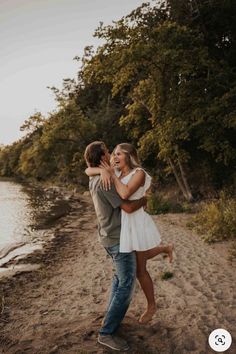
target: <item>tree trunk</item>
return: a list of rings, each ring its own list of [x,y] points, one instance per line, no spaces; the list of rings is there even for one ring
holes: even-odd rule
[[[176,168],[173,163],[171,159],[169,158],[168,157],[168,161],[172,169],[174,174],[179,187],[183,194],[185,198],[185,199],[189,201],[189,198],[184,185],[181,180],[176,169]]]
[[[181,175],[185,188],[187,196],[189,201],[193,201],[193,197],[187,180],[184,169],[179,157],[178,158],[178,163]]]

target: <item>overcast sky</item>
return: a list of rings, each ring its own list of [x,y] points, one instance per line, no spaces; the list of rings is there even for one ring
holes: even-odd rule
[[[54,86],[61,88],[63,78],[74,78],[78,69],[78,63],[72,59],[77,55],[82,56],[84,46],[100,43],[92,36],[100,21],[110,25],[113,20],[118,20],[146,1],[140,0],[0,0],[0,144],[10,144],[21,136],[19,129],[25,119],[39,110],[45,115],[56,108],[53,94],[46,86]]]

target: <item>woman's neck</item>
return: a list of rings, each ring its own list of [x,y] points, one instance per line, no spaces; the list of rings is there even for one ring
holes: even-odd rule
[[[124,166],[121,170],[121,177],[123,177],[129,174],[131,170],[129,167],[130,166]]]

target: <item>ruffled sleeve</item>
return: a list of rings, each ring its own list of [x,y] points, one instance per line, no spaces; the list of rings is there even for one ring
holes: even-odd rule
[[[145,174],[145,182],[144,186],[145,192],[150,188],[152,180],[152,177],[145,171],[144,170]]]
[[[145,174],[145,182],[143,187],[144,187],[145,192],[150,188],[151,184],[152,178],[143,168],[139,167],[135,168],[131,173],[131,176],[135,174],[137,170],[142,170]]]

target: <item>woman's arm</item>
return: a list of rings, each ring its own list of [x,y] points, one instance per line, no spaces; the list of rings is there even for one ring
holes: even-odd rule
[[[127,185],[123,184],[119,178],[114,174],[112,174],[112,179],[114,183],[116,189],[118,193],[122,199],[128,199],[131,195],[137,191],[140,186],[144,185],[145,179],[145,172],[142,170],[137,170],[133,176],[131,178]]]
[[[86,175],[90,177],[91,176],[97,175],[101,173],[101,168],[99,167],[87,167],[85,170]]]
[[[90,177],[96,175],[101,175],[102,186],[104,190],[110,190],[111,186],[111,174],[105,169],[101,167],[89,167],[85,169],[85,173]]]
[[[133,175],[128,183],[129,184],[123,184],[120,179],[116,176],[114,168],[105,162],[101,162],[101,166],[109,172],[111,176],[116,189],[118,193],[122,199],[128,199],[139,187],[144,185],[146,176],[145,177],[145,172],[141,169],[136,171],[134,175]]]

